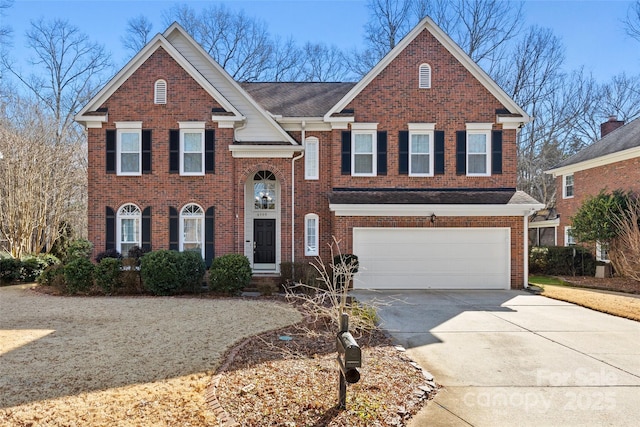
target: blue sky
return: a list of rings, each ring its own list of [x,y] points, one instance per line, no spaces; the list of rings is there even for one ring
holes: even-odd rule
[[[566,69],[571,70],[583,66],[601,82],[607,81],[613,76],[622,72],[632,75],[640,74],[640,43],[628,37],[625,33],[621,22],[633,2],[617,0],[571,1],[543,0],[524,0],[525,25],[531,24],[551,28],[562,41],[566,50]],[[126,55],[121,46],[120,38],[125,32],[127,20],[140,14],[146,15],[154,24],[153,33],[161,32],[165,29],[161,13],[177,2],[169,1],[137,0],[120,1],[90,0],[16,0],[3,19],[14,30],[12,55],[17,56],[25,44],[23,36],[29,25],[30,21],[42,17],[67,19],[113,53],[115,64],[122,65]],[[225,4],[230,8],[244,9],[247,14],[256,16],[266,21],[270,32],[285,37],[294,36],[301,44],[307,41],[332,44],[344,49],[363,46],[363,28],[368,16],[365,0],[265,0],[243,1],[226,0]],[[196,8],[206,6],[209,2],[199,0],[185,1]]]

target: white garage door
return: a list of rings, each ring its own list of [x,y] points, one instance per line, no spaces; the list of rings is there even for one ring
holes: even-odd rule
[[[354,278],[354,287],[364,289],[510,289],[510,228],[353,228],[353,252],[358,256],[360,264],[359,271]]]

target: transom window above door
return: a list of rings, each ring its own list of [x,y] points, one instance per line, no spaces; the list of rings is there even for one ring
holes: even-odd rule
[[[257,210],[275,210],[276,202],[276,177],[272,172],[266,171],[260,171],[254,175],[254,208]]]

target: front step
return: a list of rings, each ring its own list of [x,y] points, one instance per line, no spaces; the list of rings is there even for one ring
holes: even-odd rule
[[[245,289],[244,287],[244,292],[263,292],[264,289],[270,287],[272,290],[272,292],[279,292],[280,288],[280,284],[281,278],[280,274],[274,273],[269,274],[255,274],[253,275],[249,284]]]

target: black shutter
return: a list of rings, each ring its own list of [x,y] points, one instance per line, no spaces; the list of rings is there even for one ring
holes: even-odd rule
[[[179,217],[177,209],[173,207],[169,207],[169,250],[179,250]]]
[[[494,130],[492,133],[492,143],[491,172],[493,174],[502,174],[502,130]]]
[[[116,173],[116,130],[112,129],[106,129],[106,173]]]
[[[169,130],[169,173],[179,173],[180,145],[180,135],[179,130]]]
[[[142,130],[142,174],[150,174],[152,171],[152,152],[151,154],[152,146],[152,132],[149,128],[145,130]]]
[[[214,257],[214,235],[215,213],[215,207],[212,206],[207,209],[205,215],[205,262],[208,269],[211,265],[212,261]]]
[[[347,175],[351,174],[351,131],[342,131],[341,150],[341,161],[342,165],[341,168],[341,172],[343,175]]]
[[[377,175],[387,175],[387,131],[377,131]]]
[[[409,132],[404,130],[399,132],[399,175],[407,175],[409,172]]]
[[[215,130],[211,129],[207,129],[205,132],[205,173],[215,173]]]
[[[142,249],[146,252],[150,252],[152,248],[151,243],[151,234],[152,236],[151,229],[151,207],[148,207],[143,210],[142,215]]]
[[[115,210],[108,206],[106,208],[106,231],[105,250],[115,249],[116,245],[116,217]]]
[[[466,175],[466,131],[456,131],[456,174],[461,175]]]
[[[444,131],[440,130],[436,130],[434,133],[434,174],[445,174],[445,160],[444,137]]]

